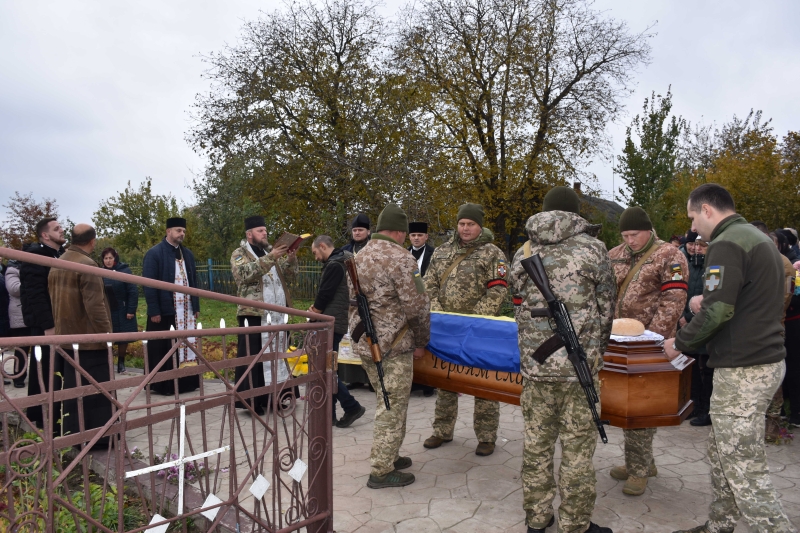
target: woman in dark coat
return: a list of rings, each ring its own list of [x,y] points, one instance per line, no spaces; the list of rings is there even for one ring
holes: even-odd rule
[[[138,289],[136,285],[104,278],[105,290],[111,312],[113,333],[138,332],[136,317],[136,312],[138,304]],[[128,265],[119,261],[118,253],[110,247],[103,250],[101,255],[103,268],[127,274],[132,274]],[[125,372],[124,362],[128,346],[128,342],[118,342],[118,358],[117,373]]]

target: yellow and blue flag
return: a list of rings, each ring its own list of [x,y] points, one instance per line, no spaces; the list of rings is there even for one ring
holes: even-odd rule
[[[442,360],[455,364],[506,372],[520,372],[520,356],[519,352],[516,320],[505,317],[496,317],[439,312],[431,312],[431,321],[430,340],[427,349]]]

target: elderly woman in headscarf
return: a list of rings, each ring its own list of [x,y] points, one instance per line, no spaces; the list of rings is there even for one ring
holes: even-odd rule
[[[138,289],[136,285],[115,280],[104,278],[105,290],[111,312],[113,333],[138,332],[136,317],[136,312],[138,304]],[[128,265],[120,262],[118,254],[114,248],[109,247],[103,250],[101,256],[103,268],[127,274],[132,273]],[[118,354],[117,373],[123,373],[126,369],[124,363],[128,345],[127,341],[117,343]]]

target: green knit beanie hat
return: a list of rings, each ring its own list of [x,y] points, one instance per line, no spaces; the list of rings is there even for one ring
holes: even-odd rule
[[[565,186],[558,186],[551,189],[545,196],[543,201],[542,210],[544,212],[552,211],[556,210],[569,212],[579,214],[580,210],[580,201],[578,196],[573,188]]]
[[[619,221],[620,232],[627,231],[649,231],[654,230],[650,219],[646,212],[639,206],[626,208],[621,215]]]
[[[376,231],[399,231],[408,233],[408,218],[406,214],[398,205],[389,203],[383,210],[378,217]]]
[[[460,206],[458,211],[457,220],[468,219],[476,222],[479,226],[483,227],[484,223],[484,210],[482,206],[478,204],[467,203]]]

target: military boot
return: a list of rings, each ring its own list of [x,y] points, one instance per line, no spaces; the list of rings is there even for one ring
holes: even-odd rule
[[[494,451],[495,447],[495,443],[491,442],[480,442],[476,449],[476,455],[481,456],[487,456],[491,455]]]
[[[395,470],[383,476],[378,476],[370,475],[367,484],[368,488],[377,489],[395,487],[402,487],[414,483],[415,479],[414,474],[402,472]]]
[[[642,478],[634,476],[629,476],[625,483],[623,489],[623,493],[627,495],[637,496],[642,495],[645,491],[648,481],[646,477]]]
[[[440,447],[442,444],[447,443],[452,441],[452,438],[448,439],[443,439],[434,435],[425,440],[423,444],[424,448],[432,449]]]
[[[628,479],[628,475],[627,470],[625,465],[613,467],[610,472],[611,477],[618,480],[624,481]],[[657,467],[653,461],[648,472],[648,477],[653,477],[657,476],[658,472]]]

